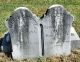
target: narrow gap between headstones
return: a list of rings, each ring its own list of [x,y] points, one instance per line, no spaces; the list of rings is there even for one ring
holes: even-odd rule
[[[40,24],[41,32],[41,40],[42,52],[42,56],[44,56],[44,37],[43,26],[44,25]]]

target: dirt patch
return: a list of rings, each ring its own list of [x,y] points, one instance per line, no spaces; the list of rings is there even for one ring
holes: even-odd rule
[[[49,57],[45,58],[43,57],[39,58],[35,58],[31,59],[32,58],[28,59],[25,59],[20,61],[16,60],[13,61],[11,58],[6,57],[4,53],[0,53],[0,62],[80,62],[80,50],[74,50],[76,51],[72,51],[71,55],[67,56],[55,57]]]

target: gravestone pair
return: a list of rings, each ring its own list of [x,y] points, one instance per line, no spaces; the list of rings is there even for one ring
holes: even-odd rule
[[[12,55],[13,53],[13,58],[16,59],[23,59],[31,57],[40,57],[44,56],[48,57],[49,56],[53,56],[66,55],[70,54],[71,50],[71,41],[70,37],[71,37],[70,31],[72,24],[73,18],[70,14],[70,13],[65,10],[63,6],[59,5],[53,5],[49,7],[46,12],[43,16],[43,17],[40,18],[38,17],[34,14],[27,8],[23,7],[20,7],[14,10],[14,11],[8,19],[7,18],[8,28],[11,36],[12,44],[13,51]]]

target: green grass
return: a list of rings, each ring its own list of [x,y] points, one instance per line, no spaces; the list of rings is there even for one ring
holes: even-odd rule
[[[41,16],[45,13],[47,8],[52,5],[55,4],[60,4],[64,6],[66,10],[70,11],[68,12],[72,12],[71,13],[74,17],[75,22],[74,20],[73,25],[74,26],[76,30],[80,37],[80,28],[79,30],[80,26],[80,0],[0,0],[0,37],[2,34],[3,33],[7,31],[7,29],[5,25],[5,21],[10,15],[14,9],[18,7],[23,6],[27,7],[31,9],[34,14],[35,12],[37,16]]]

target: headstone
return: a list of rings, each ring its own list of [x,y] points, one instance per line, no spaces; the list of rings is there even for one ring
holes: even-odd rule
[[[74,28],[75,27],[71,27],[71,50],[79,49],[80,47],[80,39],[77,33]]]
[[[72,25],[71,30],[71,41],[73,41],[80,40],[80,39],[76,31]]]
[[[23,7],[20,7],[16,9],[12,14],[8,20],[8,25],[11,36],[12,42],[13,53],[12,54],[14,59],[24,59],[30,57],[39,57],[41,55],[40,50],[41,49],[40,46],[42,46],[38,44],[40,44],[40,37],[39,32],[40,34],[39,23],[37,22],[38,18],[27,8]]]
[[[43,26],[43,31],[44,35],[43,33],[44,39],[43,38],[44,42],[44,55],[46,56],[59,55],[66,54],[70,54],[71,49],[71,45],[69,44],[71,44],[70,35],[70,29],[72,25],[72,23],[73,17],[65,10],[63,6],[59,5],[54,5],[50,7],[49,8],[44,15],[45,16],[41,18],[42,22],[41,23]]]
[[[9,31],[11,35],[12,44],[13,50],[13,58],[16,59],[23,59],[31,57],[35,57],[50,56],[65,55],[69,55],[71,52],[71,34],[70,30],[72,26],[72,23],[73,19],[72,15],[65,10],[63,6],[59,5],[52,5],[52,6],[48,8],[48,9],[44,15],[43,17],[39,18],[35,15],[28,9],[23,7],[18,8],[13,12],[11,16],[8,20],[8,23]]]

